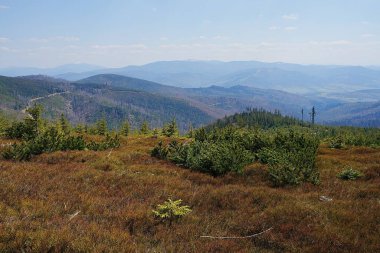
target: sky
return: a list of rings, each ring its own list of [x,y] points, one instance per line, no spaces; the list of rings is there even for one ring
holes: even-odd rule
[[[32,0],[0,0],[0,67],[20,66],[49,67],[72,63],[86,63],[109,67],[118,67],[130,65],[139,65],[155,61],[172,60],[220,60],[224,61],[243,60],[254,60],[270,62],[285,62],[309,64],[380,65],[380,0],[374,0]]]

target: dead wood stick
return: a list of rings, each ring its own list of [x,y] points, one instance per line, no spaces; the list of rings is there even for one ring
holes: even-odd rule
[[[76,211],[74,214],[70,215],[69,216],[69,221],[70,221],[78,215],[81,211]]]
[[[210,236],[200,236],[201,238],[218,239],[241,239],[252,238],[260,235],[269,231],[273,229],[273,227],[270,228],[263,231],[262,232],[247,236],[234,236],[226,237]]]
[[[109,158],[113,150],[113,147],[108,154],[107,157],[108,158]]]

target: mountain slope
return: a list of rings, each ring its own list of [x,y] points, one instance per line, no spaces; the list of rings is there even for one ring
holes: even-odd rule
[[[317,118],[319,122],[331,125],[345,125],[365,127],[380,127],[380,102],[363,102],[361,103],[348,103],[337,106],[330,109],[326,111],[321,111]]]
[[[38,98],[38,103],[43,104],[45,108],[45,115],[49,118],[56,118],[63,112],[73,123],[93,123],[98,120],[104,115],[110,126],[115,127],[120,125],[122,121],[128,119],[134,128],[139,127],[144,120],[148,121],[152,127],[161,127],[164,123],[176,118],[182,131],[187,130],[192,123],[194,127],[206,124],[212,121],[213,117],[182,99],[126,88],[101,84],[85,83],[75,83],[60,82],[55,79],[31,76],[33,77],[19,77],[15,78],[7,77],[0,77],[0,105],[3,110],[12,111],[21,115],[21,111],[27,107],[32,101]],[[144,86],[147,82],[143,80],[133,80],[133,84],[137,86]],[[48,96],[52,94],[56,94],[53,96]]]
[[[30,99],[37,97],[47,96],[49,94],[60,92],[64,91],[68,86],[67,82],[50,78],[46,78],[42,76],[19,77],[15,78],[10,77],[0,76],[0,108],[7,108],[13,110],[19,110],[25,107]]]
[[[67,74],[59,75],[59,77],[74,80],[85,78],[93,75],[109,73],[128,76],[147,80],[168,85],[180,87],[206,87],[212,85],[224,86],[229,87],[239,85],[249,86],[258,88],[279,89],[286,91],[299,93],[322,92],[339,92],[343,89],[347,91],[352,91],[362,89],[375,89],[380,87],[380,71],[376,69],[356,66],[334,66],[312,65],[304,65],[284,63],[269,63],[253,61],[240,61],[230,62],[208,61],[169,61],[167,62],[156,62],[140,66],[130,66],[122,68],[104,69],[94,71],[71,74]]]
[[[17,76],[36,75],[46,75],[55,76],[60,75],[66,73],[71,73],[86,72],[99,70],[104,68],[96,65],[86,64],[65,64],[67,65],[63,65],[52,68],[44,68],[22,67],[14,67],[4,68],[0,69],[0,75],[10,76],[13,77]]]
[[[280,110],[283,114],[301,118],[301,110],[304,109],[304,118],[308,120],[308,114],[312,107],[316,107],[318,114],[317,121],[321,123],[343,125],[351,125],[349,119],[355,115],[352,111],[343,108],[355,108],[360,113],[368,110],[359,104],[353,103],[347,99],[350,95],[363,96],[371,91],[367,91],[346,93],[336,97],[308,96],[299,95],[278,90],[265,89],[261,89],[243,86],[224,87],[216,86],[212,86],[205,88],[181,88],[169,86],[147,81],[123,76],[106,74],[107,75],[98,75],[78,81],[79,84],[88,83],[106,84],[112,87],[122,87],[135,90],[152,92],[166,96],[174,97],[186,100],[193,106],[210,115],[214,118],[221,118],[225,116],[244,111],[247,108],[263,108],[270,111]],[[359,120],[355,120],[354,126],[367,126],[366,119],[371,120],[371,126],[380,126],[376,121],[373,121],[373,115],[368,113]],[[343,121],[338,121],[337,110],[339,111]],[[373,101],[368,104],[368,106],[373,105]]]
[[[283,114],[301,118],[301,110],[304,109],[305,120],[313,105],[317,110],[317,118],[318,123],[364,126],[380,126],[377,117],[379,109],[375,102],[359,103],[353,103],[338,96],[329,98],[317,96],[305,96],[277,90],[255,88],[243,86],[224,87],[214,86],[206,88],[179,88],[139,79],[111,74],[93,76],[76,82],[69,82],[44,76],[32,76],[12,78],[6,77],[0,77],[0,108],[5,109],[12,114],[18,114],[38,98],[38,103],[42,103],[46,109],[45,115],[51,118],[56,118],[62,113],[66,114],[73,123],[93,123],[104,115],[108,119],[110,126],[117,127],[125,118],[129,120],[136,129],[145,119],[154,127],[161,127],[163,123],[169,121],[175,117],[182,131],[187,130],[191,122],[194,127],[207,124],[215,119],[243,111],[247,108],[261,108],[271,111],[279,110]],[[360,97],[372,92],[361,91],[363,92],[349,93]]]

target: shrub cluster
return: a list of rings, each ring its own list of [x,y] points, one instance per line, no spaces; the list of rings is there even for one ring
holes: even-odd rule
[[[319,174],[315,164],[316,156],[319,143],[319,139],[312,133],[302,128],[291,128],[271,130],[258,130],[240,129],[232,127],[227,127],[223,128],[215,128],[210,131],[201,128],[194,132],[195,140],[184,144],[173,141],[167,145],[163,145],[161,141],[152,151],[152,156],[162,159],[168,160],[176,164],[195,170],[208,173],[216,176],[225,174],[229,172],[242,172],[244,167],[256,159],[261,162],[269,165],[269,174],[272,181],[276,186],[289,185],[296,185],[302,182],[311,182],[315,184],[319,182]]]
[[[16,143],[6,149],[2,152],[2,156],[4,159],[25,160],[29,160],[33,155],[37,155],[48,152],[72,150],[83,150],[87,149],[92,150],[102,150],[119,147],[120,143],[119,136],[117,135],[112,136],[105,132],[105,140],[101,142],[93,142],[95,141],[86,142],[82,135],[70,135],[70,129],[71,127],[66,119],[62,115],[58,125],[47,125],[41,118],[42,107],[35,106],[27,110],[29,114],[22,122],[15,122],[5,130],[5,135],[9,138],[22,140],[20,143]]]
[[[322,139],[326,140],[330,148],[334,148],[338,149],[343,148],[347,146],[365,146],[377,148],[380,147],[380,129],[376,128],[369,128],[347,127],[329,127],[319,126],[314,129],[320,137]]]
[[[316,158],[319,145],[319,140],[313,134],[298,132],[292,129],[288,131],[278,131],[274,137],[273,146],[265,151],[267,158],[266,158],[269,165],[269,174],[272,181],[276,186],[291,185],[297,185],[303,182],[311,182],[315,184],[319,184],[319,173],[315,165]]]
[[[35,138],[16,144],[16,143],[9,147],[3,151],[2,155],[4,159],[10,159],[22,161],[23,160],[29,160],[32,156],[37,155],[44,153],[57,151],[78,150],[83,150],[87,149],[96,151],[111,148],[119,147],[120,143],[118,135],[113,136],[107,135],[104,141],[100,142],[96,142],[92,141],[87,143],[82,136],[65,135],[63,132],[59,132],[55,127],[50,127],[49,129],[39,134]]]
[[[216,176],[222,175],[231,171],[234,172],[241,172],[244,166],[252,162],[252,157],[248,151],[236,143],[218,142],[220,143],[204,141],[195,141],[183,144],[176,141],[173,141],[165,147],[161,142],[151,152],[152,156],[162,159],[166,159],[178,165],[183,166],[198,171],[204,172]]]
[[[5,130],[9,127],[9,122],[4,115],[3,116],[0,109],[0,137],[4,135],[5,134]]]

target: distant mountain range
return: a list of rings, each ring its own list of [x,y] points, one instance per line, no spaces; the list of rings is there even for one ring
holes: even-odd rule
[[[207,124],[218,118],[238,112],[243,111],[247,108],[263,108],[269,110],[279,110],[284,114],[301,118],[301,109],[305,110],[304,118],[308,120],[308,113],[314,105],[317,110],[317,122],[336,125],[372,126],[380,128],[380,110],[379,101],[376,101],[376,94],[380,94],[380,89],[366,90],[343,93],[333,93],[322,96],[301,95],[278,90],[254,88],[240,85],[229,87],[212,86],[203,88],[182,88],[165,85],[140,79],[112,74],[102,74],[89,77],[75,82],[71,82],[46,76],[4,77],[0,77],[0,109],[17,116],[22,116],[22,110],[32,101],[43,104],[46,109],[45,116],[52,118],[56,118],[62,113],[66,114],[70,120],[76,123],[93,123],[104,115],[111,126],[115,127],[120,124],[123,120],[128,119],[136,129],[145,120],[149,121],[152,127],[161,127],[165,123],[176,117],[182,131],[187,130],[190,125],[196,127]]]
[[[14,77],[20,76],[37,75],[58,76],[67,73],[77,73],[93,71],[104,69],[104,67],[88,64],[65,64],[67,65],[62,65],[57,67],[51,68],[44,68],[22,67],[18,67],[0,68],[0,75]]]
[[[97,66],[82,64],[67,65],[51,69],[0,69],[0,74],[10,76],[37,74],[41,74],[48,75],[72,81],[75,81],[99,74],[115,74],[137,78],[172,86],[184,88],[189,88],[208,87],[213,85],[225,87],[231,87],[239,85],[257,88],[282,90],[287,92],[307,94],[308,93],[329,92],[346,92],[367,89],[380,89],[380,68],[375,66],[368,67],[350,66],[298,65],[300,64],[278,63],[269,63],[254,61],[235,61],[231,62],[211,61],[161,61],[139,66],[130,66],[119,68],[102,68]]]

